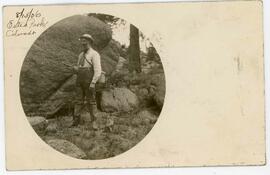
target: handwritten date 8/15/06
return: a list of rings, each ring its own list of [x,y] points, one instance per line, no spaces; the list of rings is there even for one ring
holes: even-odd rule
[[[24,7],[21,11],[16,12],[15,17],[15,18],[8,20],[8,22],[6,26],[7,27],[6,36],[19,36],[32,35],[36,34],[36,33],[35,29],[40,28],[44,28],[47,26],[48,22],[45,17],[44,18],[39,10],[32,9],[28,10],[27,11]]]

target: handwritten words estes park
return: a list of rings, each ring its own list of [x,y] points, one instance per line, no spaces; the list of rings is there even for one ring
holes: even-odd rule
[[[39,28],[44,28],[47,26],[48,22],[45,17],[43,17],[41,12],[38,10],[33,9],[33,8],[28,10],[24,8],[20,11],[16,12],[14,18],[9,20],[8,21],[6,26],[7,28],[7,30],[5,34],[8,37],[14,37],[30,35],[35,35],[36,33],[36,29]]]

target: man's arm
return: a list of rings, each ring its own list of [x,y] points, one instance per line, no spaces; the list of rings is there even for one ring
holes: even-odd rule
[[[79,72],[78,71],[79,64],[82,56],[82,52],[78,57],[77,63],[74,67],[73,65],[73,72],[75,73]]]
[[[79,66],[80,62],[81,58],[82,60],[83,53],[80,53],[78,57],[77,64],[76,66]]]
[[[93,54],[92,61],[94,72],[94,73],[91,84],[95,84],[98,80],[101,74],[102,70],[101,65],[100,56],[98,53],[94,55]]]

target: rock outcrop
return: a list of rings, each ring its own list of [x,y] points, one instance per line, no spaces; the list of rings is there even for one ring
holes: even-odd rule
[[[82,150],[72,143],[66,140],[60,139],[51,139],[53,140],[48,140],[47,143],[48,144],[55,149],[60,152],[75,158],[81,159],[85,159],[87,157],[85,153]]]
[[[88,33],[92,35],[95,41],[96,48],[100,53],[101,57],[102,69],[108,74],[115,68],[119,54],[119,43],[113,40],[112,39],[112,32],[109,25],[96,18],[82,15],[77,15],[62,20],[49,28],[36,40],[26,55],[21,71],[20,80],[20,93],[23,106],[25,113],[29,116],[37,115],[37,114],[49,116],[53,115],[66,105],[72,100],[74,95],[75,81],[76,77],[72,73],[72,69],[70,65],[75,65],[77,61],[78,55],[81,51],[81,47],[78,41],[79,36],[85,33]]]
[[[107,112],[113,112],[117,111],[128,112],[133,110],[137,108],[139,104],[139,102],[137,96],[127,88],[116,88],[105,91],[104,90],[101,94],[101,100],[100,102],[101,110]]]

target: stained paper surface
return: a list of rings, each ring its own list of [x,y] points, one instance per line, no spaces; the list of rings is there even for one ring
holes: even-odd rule
[[[7,169],[12,170],[47,169],[111,168],[146,167],[214,166],[223,165],[265,165],[265,136],[264,79],[262,1],[221,1],[217,2],[146,3],[128,4],[81,4],[21,6],[10,6],[4,7],[3,29],[4,43],[5,96],[6,156]],[[22,107],[19,90],[19,82],[21,66],[28,51],[33,43],[44,31],[57,22],[69,16],[86,13],[101,13],[108,14],[122,18],[135,25],[146,35],[150,37],[157,33],[161,36],[161,41],[157,43],[153,42],[159,53],[164,69],[166,80],[166,94],[163,109],[157,122],[151,131],[144,139],[131,149],[115,157],[99,160],[80,160],[65,155],[53,149],[39,138],[29,124]],[[38,11],[44,18],[44,26],[34,27],[26,31],[21,27],[14,29],[10,28],[10,20],[16,20],[16,13],[21,12],[23,8],[27,11],[31,10]],[[19,32],[29,33],[21,36]]]

